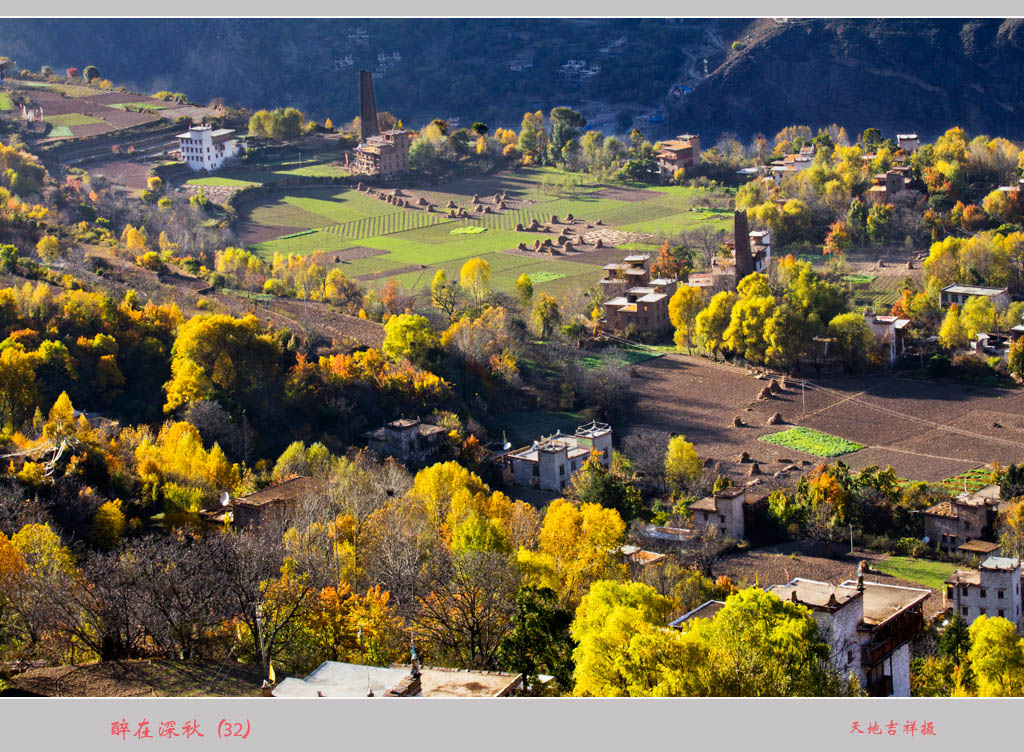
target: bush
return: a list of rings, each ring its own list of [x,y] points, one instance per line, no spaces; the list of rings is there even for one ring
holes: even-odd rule
[[[738,51],[744,49],[746,45],[742,41],[736,40],[731,45],[731,49],[734,51]]]
[[[928,376],[933,377],[941,377],[947,375],[952,368],[952,364],[949,358],[944,355],[937,354],[932,356],[927,362],[925,369]]]

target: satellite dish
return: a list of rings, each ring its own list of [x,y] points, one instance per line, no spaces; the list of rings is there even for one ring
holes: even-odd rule
[[[508,450],[510,449],[512,445],[511,442],[506,442],[503,446],[503,450],[507,451]]]
[[[924,536],[922,539],[922,543],[926,544],[930,543],[930,537],[928,536]]]
[[[221,506],[225,507],[229,505],[230,501],[230,496],[228,492],[224,491],[221,495],[220,500]]]

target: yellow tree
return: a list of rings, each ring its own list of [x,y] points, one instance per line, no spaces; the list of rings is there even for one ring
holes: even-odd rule
[[[47,263],[54,263],[60,256],[60,244],[57,238],[51,235],[44,235],[38,242],[36,246],[37,253],[42,260]]]
[[[675,292],[669,302],[668,313],[675,330],[674,340],[677,347],[681,352],[684,343],[691,353],[696,330],[696,318],[704,303],[703,294],[699,288],[686,285],[681,285]]]
[[[1024,694],[1024,642],[1018,637],[1014,623],[1000,617],[988,617],[983,615],[976,618],[969,628],[971,647],[967,656],[976,678],[978,695],[984,697],[1018,697]]]
[[[484,259],[477,257],[469,260],[463,265],[460,271],[460,286],[468,291],[478,303],[489,293],[491,274],[489,265]]]
[[[557,499],[549,505],[542,524],[537,552],[520,549],[519,559],[525,570],[538,584],[551,587],[558,592],[563,605],[575,606],[593,582],[600,579],[622,579],[625,575],[625,567],[619,562],[618,549],[621,545],[625,531],[625,524],[617,511],[594,504],[575,505],[564,499]]]
[[[686,441],[684,436],[678,435],[670,438],[665,458],[665,470],[666,478],[673,493],[678,494],[683,492],[691,482],[700,476],[702,469],[702,464],[692,443]]]
[[[967,331],[962,322],[958,305],[954,304],[949,307],[939,330],[939,341],[942,346],[951,350],[960,349],[966,347],[969,341]]]

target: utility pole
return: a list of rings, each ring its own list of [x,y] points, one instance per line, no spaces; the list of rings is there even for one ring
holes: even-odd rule
[[[849,525],[850,533],[850,554],[852,555],[854,552],[853,531],[852,524]]]
[[[257,603],[256,610],[256,617],[257,633],[261,655],[261,660],[265,679],[269,678],[269,670],[267,660],[265,645],[263,637],[261,606]]]

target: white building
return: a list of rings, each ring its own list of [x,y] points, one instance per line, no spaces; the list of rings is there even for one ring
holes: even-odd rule
[[[180,157],[192,170],[215,170],[221,167],[225,161],[236,156],[241,151],[237,142],[232,136],[236,132],[231,129],[220,129],[214,130],[208,125],[190,126],[189,132],[177,136]]]
[[[798,578],[785,585],[773,586],[767,589],[782,599],[799,603],[811,609],[826,640],[831,645],[831,662],[844,675],[853,674],[870,696],[910,696],[910,641],[924,628],[923,602],[931,594],[929,590],[864,582],[860,575],[856,581],[850,580],[839,585]]]
[[[1021,560],[1014,558],[990,556],[982,563],[977,571],[957,570],[946,582],[944,605],[951,607],[954,615],[958,615],[970,625],[980,615],[1005,618],[1019,629],[1024,625],[1022,616],[1021,579]]]
[[[689,506],[693,517],[693,525],[698,528],[716,527],[721,535],[739,539],[744,538],[745,531],[744,507],[747,502],[746,487],[730,486],[717,491],[713,496],[701,499]]]
[[[898,148],[910,152],[916,151],[919,147],[920,143],[919,138],[917,133],[913,133],[909,134],[897,134],[897,140]]]
[[[612,431],[609,425],[593,422],[578,428],[573,435],[564,434],[559,431],[550,436],[543,437],[533,445],[498,455],[494,459],[502,464],[506,472],[506,480],[517,485],[558,492],[566,489],[574,473],[583,467],[592,454],[596,454],[602,465],[607,468],[612,464]]]

